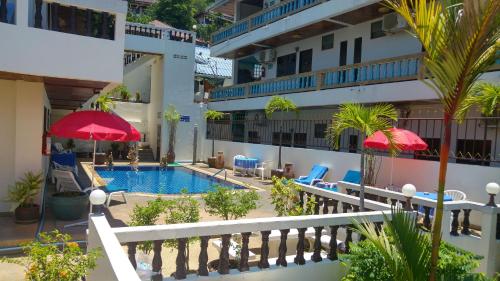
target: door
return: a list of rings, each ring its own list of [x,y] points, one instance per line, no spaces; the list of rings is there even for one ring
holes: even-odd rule
[[[313,51],[312,49],[308,49],[300,52],[299,63],[299,73],[310,72],[312,69],[312,61]]]
[[[340,66],[345,66],[347,63],[347,50],[348,42],[346,41],[342,41],[340,44],[339,67]],[[339,83],[345,83],[346,81],[346,71],[343,71],[339,73]]]
[[[362,52],[362,37],[359,37],[355,39],[354,44],[354,50],[353,63],[356,64],[361,62]],[[354,69],[354,81],[357,81],[358,75],[358,69]]]

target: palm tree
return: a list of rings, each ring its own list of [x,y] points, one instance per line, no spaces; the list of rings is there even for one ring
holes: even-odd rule
[[[173,163],[175,160],[175,154],[174,150],[175,144],[175,140],[177,125],[180,120],[181,116],[177,111],[173,105],[169,105],[166,110],[164,114],[164,117],[169,127],[169,139],[167,157],[167,163]]]
[[[443,212],[443,200],[451,138],[451,128],[453,120],[466,104],[465,102],[472,93],[471,89],[481,74],[485,71],[494,63],[500,37],[500,1],[496,0],[467,1],[453,0],[432,1],[422,0],[386,0],[387,6],[397,12],[407,21],[412,33],[418,38],[426,52],[423,62],[425,66],[425,77],[429,78],[423,82],[435,91],[443,106],[444,112],[444,139],[441,144],[437,203],[432,238],[431,274],[428,280],[435,281],[438,261]]]
[[[268,118],[271,118],[274,112],[280,112],[280,120],[279,143],[279,148],[278,165],[278,169],[282,168],[281,158],[282,152],[282,146],[283,124],[283,116],[284,112],[298,112],[297,106],[290,100],[279,96],[273,96],[266,105],[265,109],[265,113]]]
[[[497,109],[500,101],[500,84],[491,83],[485,82],[477,82],[472,89],[470,94],[465,101],[465,105],[459,114],[461,120],[463,119],[471,106],[477,105],[479,106],[483,115],[488,116],[492,116]]]
[[[214,130],[215,132],[214,126],[215,120],[219,120],[223,118],[224,114],[225,113],[213,110],[207,110],[204,115],[204,116],[206,120],[210,120],[212,127],[210,131],[211,131],[212,141],[212,152],[211,154],[213,158],[214,156],[214,147],[215,137]]]
[[[101,110],[102,111],[106,112],[110,112],[112,108],[114,108],[116,107],[115,102],[112,98],[111,95],[112,94],[108,92],[99,96],[96,100],[96,108]]]
[[[367,136],[371,135],[377,131],[382,131],[387,137],[391,144],[392,142],[392,136],[388,130],[392,126],[391,122],[397,120],[397,113],[393,105],[387,104],[380,104],[367,107],[360,104],[342,104],[338,112],[333,115],[332,125],[327,130],[327,136],[333,148],[338,149],[340,137],[345,130],[351,128],[358,130],[361,134],[363,143]],[[361,176],[360,185],[360,208],[362,212],[364,209],[364,203],[365,151],[364,147],[362,145],[361,150],[360,172]],[[394,152],[397,148],[392,145],[391,152]]]

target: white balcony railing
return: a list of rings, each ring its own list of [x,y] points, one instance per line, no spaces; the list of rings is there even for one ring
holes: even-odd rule
[[[192,43],[194,42],[195,34],[194,32],[173,28],[166,28],[158,27],[153,25],[136,23],[127,22],[125,28],[125,34],[132,35],[161,39],[166,39],[174,41],[178,41]]]
[[[87,280],[140,280],[135,270],[137,266],[136,251],[138,243],[146,241],[153,241],[153,257],[152,262],[153,280],[164,280],[162,274],[162,245],[165,240],[177,240],[175,279],[193,279],[200,275],[206,280],[232,280],[245,277],[235,275],[254,275],[249,279],[261,280],[264,273],[267,279],[276,271],[280,277],[286,276],[291,280],[303,280],[312,276],[319,280],[343,276],[337,254],[339,250],[349,252],[349,243],[362,239],[349,227],[355,220],[366,219],[381,227],[385,214],[390,219],[390,205],[406,204],[407,200],[401,193],[366,186],[367,199],[365,203],[366,212],[359,212],[358,185],[344,182],[338,182],[340,192],[304,185],[299,197],[302,204],[314,197],[318,203],[314,211],[315,215],[291,217],[274,217],[228,221],[220,221],[183,224],[111,228],[104,216],[94,215],[90,217],[88,248],[101,248],[105,254]],[[443,223],[443,238],[450,243],[485,257],[479,270],[491,275],[498,269],[499,263],[495,255],[500,245],[496,236],[496,225],[499,208],[485,206],[479,203],[465,201],[445,202],[445,213]],[[189,276],[186,268],[186,256],[185,251],[188,241],[191,237],[198,237],[200,248],[197,273]],[[461,210],[473,210],[481,215],[481,235],[466,234],[468,219],[464,216],[460,235],[458,231],[458,214]],[[220,253],[217,265],[217,272],[208,273],[208,246],[210,240],[218,240]],[[241,242],[237,269],[230,270],[230,252],[233,244],[232,237],[239,237]],[[416,197],[411,200],[412,207],[435,207],[435,201]],[[252,255],[248,245],[251,238],[259,247],[260,258],[252,263],[249,259]],[[308,238],[311,242],[311,249],[307,250]],[[121,245],[127,245],[127,253]],[[288,270],[294,274],[286,274]]]

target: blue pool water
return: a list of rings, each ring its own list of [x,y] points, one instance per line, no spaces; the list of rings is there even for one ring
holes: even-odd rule
[[[104,167],[96,167],[96,170],[100,177],[104,179],[107,183],[107,188],[111,190],[126,189],[130,192],[138,192],[158,194],[180,194],[182,189],[186,189],[190,193],[194,194],[199,193],[205,193],[214,187],[212,185],[219,184],[226,187],[237,189],[245,189],[244,187],[229,183],[183,167],[167,168],[166,169],[152,166],[140,166],[138,171],[134,171],[128,166],[116,166],[111,170]]]

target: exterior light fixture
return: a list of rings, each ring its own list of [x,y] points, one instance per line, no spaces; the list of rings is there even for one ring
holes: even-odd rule
[[[412,211],[411,199],[415,196],[416,192],[416,187],[412,184],[405,184],[402,188],[402,192],[405,197],[406,197],[406,211]]]
[[[494,182],[491,182],[487,184],[485,188],[487,193],[491,196],[490,197],[488,204],[485,205],[487,206],[491,206],[495,207],[497,206],[495,203],[495,195],[497,195],[500,191],[500,186],[499,184]]]
[[[97,189],[93,191],[92,191],[89,197],[89,202],[90,200],[91,205],[96,207],[96,212],[93,213],[98,214],[102,213],[100,208],[106,201],[107,197],[104,191],[100,190],[101,189]]]

